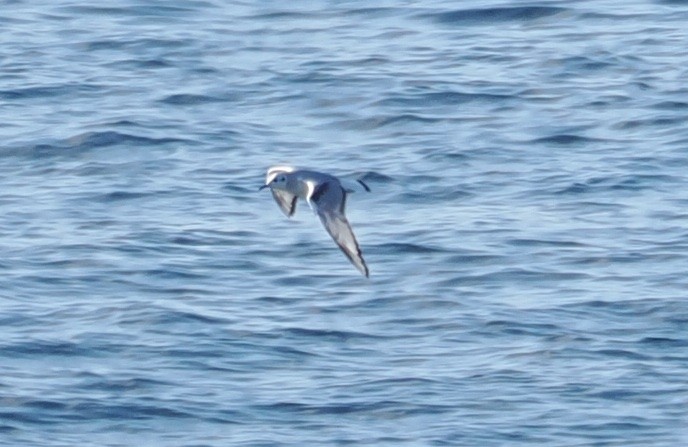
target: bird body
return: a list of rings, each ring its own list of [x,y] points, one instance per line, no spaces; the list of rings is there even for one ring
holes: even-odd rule
[[[360,248],[345,214],[347,191],[342,185],[338,178],[329,174],[308,170],[300,170],[287,166],[276,166],[268,169],[265,184],[260,189],[269,188],[278,206],[287,217],[291,217],[295,213],[297,199],[305,200],[320,219],[325,228],[342,251],[356,268],[368,278],[369,270],[362,256]],[[361,181],[357,181],[369,192],[369,188]]]

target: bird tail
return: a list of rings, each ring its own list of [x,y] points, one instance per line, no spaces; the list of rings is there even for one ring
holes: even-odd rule
[[[372,192],[368,185],[364,182],[365,174],[351,179],[344,178],[346,179],[341,179],[342,186],[343,186],[347,193],[351,193],[363,191],[368,192]]]

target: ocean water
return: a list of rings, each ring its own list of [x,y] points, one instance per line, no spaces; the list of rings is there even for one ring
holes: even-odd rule
[[[15,0],[2,2],[0,58],[0,446],[288,446],[331,445],[382,446],[679,446],[688,442],[688,4],[683,1],[380,1],[251,2],[122,0],[105,3]],[[267,167],[283,162],[346,176],[365,176],[373,192],[351,194],[347,211],[372,273],[366,280],[346,260],[305,205],[288,221],[261,186]]]

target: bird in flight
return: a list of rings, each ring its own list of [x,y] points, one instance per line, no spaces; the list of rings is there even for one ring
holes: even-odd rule
[[[365,276],[369,278],[369,270],[362,256],[360,248],[345,214],[345,207],[348,190],[343,187],[339,179],[329,174],[307,170],[300,170],[287,166],[275,166],[268,169],[265,183],[259,190],[269,188],[278,206],[287,217],[291,217],[295,211],[298,198],[306,201],[314,212],[318,215],[327,232],[355,267]],[[359,178],[357,181],[366,191],[370,191],[369,187]]]

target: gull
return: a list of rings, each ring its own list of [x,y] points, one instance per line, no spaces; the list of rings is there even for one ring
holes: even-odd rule
[[[276,166],[268,168],[265,184],[259,189],[270,188],[272,194],[279,207],[287,217],[291,217],[295,211],[298,197],[306,201],[314,212],[320,219],[328,233],[354,266],[365,276],[369,278],[369,270],[362,256],[360,248],[345,214],[345,209],[347,193],[353,191],[343,187],[339,179],[329,174],[307,170],[298,170],[289,166]],[[361,179],[356,180],[366,191],[371,191]]]

